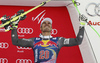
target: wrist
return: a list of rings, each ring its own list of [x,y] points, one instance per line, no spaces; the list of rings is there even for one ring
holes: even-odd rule
[[[18,24],[16,24],[12,23],[12,28],[18,28]]]

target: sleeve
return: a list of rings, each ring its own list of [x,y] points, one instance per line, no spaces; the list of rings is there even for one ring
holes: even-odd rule
[[[76,38],[67,38],[59,37],[59,44],[60,48],[63,46],[73,46],[80,45],[82,42],[84,35],[84,27],[83,27],[80,29],[79,30],[78,34]]]
[[[14,45],[24,47],[32,47],[33,45],[34,38],[26,39],[22,38],[24,39],[19,39],[18,37],[17,30],[18,29],[14,28],[11,33],[12,43]]]

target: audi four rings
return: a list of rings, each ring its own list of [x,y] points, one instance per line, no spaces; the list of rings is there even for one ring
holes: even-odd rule
[[[100,2],[99,4],[93,3],[91,3],[87,5],[86,9],[86,13],[90,16],[100,16]],[[94,14],[91,14],[88,10],[91,5],[95,5],[94,10]]]
[[[33,33],[33,29],[31,28],[18,28],[17,32],[18,30],[18,33],[27,34],[32,34]]]
[[[15,46],[19,49],[25,49],[28,50],[26,49],[30,50],[33,48],[29,47],[25,47]]]
[[[32,34],[33,33],[33,29],[31,28],[18,28],[17,31],[18,33],[27,34]],[[57,29],[52,29],[52,30],[51,34],[56,35],[58,33]]]
[[[8,63],[8,59],[6,58],[0,58],[0,63]]]
[[[16,63],[32,63],[32,60],[28,59],[18,59],[17,58]],[[8,59],[6,58],[0,58],[0,63],[8,63]]]
[[[1,42],[3,43],[0,43],[0,48],[2,48],[6,49],[10,46],[9,45],[8,43]]]
[[[18,59],[17,58],[16,63],[32,63],[32,60],[28,59]]]

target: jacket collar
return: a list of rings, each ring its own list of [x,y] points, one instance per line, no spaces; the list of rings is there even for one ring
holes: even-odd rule
[[[38,35],[42,38],[47,39],[49,39],[53,37],[51,35],[47,36],[43,36],[42,34]]]

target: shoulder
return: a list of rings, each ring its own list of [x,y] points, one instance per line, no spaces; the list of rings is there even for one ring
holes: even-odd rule
[[[64,39],[64,37],[58,37],[58,40]]]
[[[62,37],[53,37],[52,40],[61,40],[65,38]]]
[[[58,40],[58,37],[52,37],[51,40]]]
[[[43,38],[37,37],[35,37],[34,40],[41,40]]]

